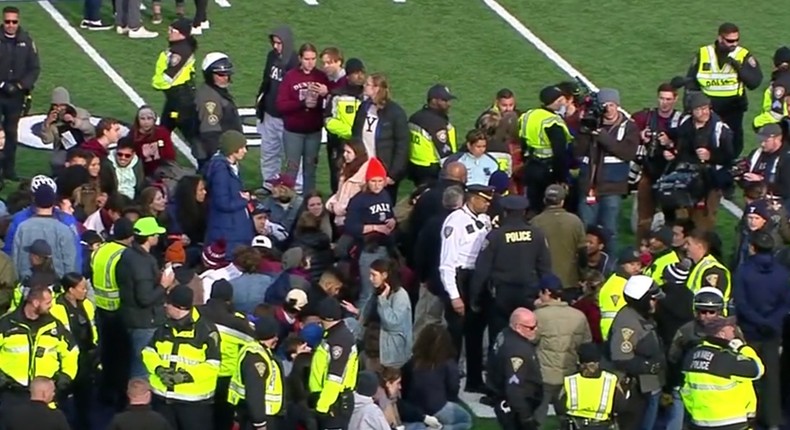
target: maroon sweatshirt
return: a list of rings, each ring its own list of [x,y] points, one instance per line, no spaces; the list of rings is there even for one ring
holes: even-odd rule
[[[319,83],[329,87],[330,83],[324,72],[318,69],[313,69],[310,73],[306,73],[300,68],[295,68],[286,73],[279,87],[276,102],[277,110],[281,113],[285,130],[290,132],[303,134],[319,132],[323,126],[323,105],[324,101],[323,97],[318,97],[315,107],[309,108],[304,104],[308,96],[308,87],[310,83]]]

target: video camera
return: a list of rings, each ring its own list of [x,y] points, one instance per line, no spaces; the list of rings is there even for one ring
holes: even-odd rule
[[[749,172],[750,166],[750,160],[745,158],[738,161],[732,166],[731,166],[728,173],[732,176],[733,180],[738,181],[742,180],[744,174]]]
[[[574,79],[579,89],[579,93],[577,97],[578,103],[583,112],[580,121],[581,126],[579,130],[583,133],[589,133],[599,128],[604,111],[604,107],[599,101],[598,96],[598,92],[592,90],[580,77],[576,76]]]

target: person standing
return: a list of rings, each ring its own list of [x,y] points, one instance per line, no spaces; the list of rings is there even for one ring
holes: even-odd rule
[[[732,131],[734,156],[738,157],[744,148],[743,133],[743,117],[748,108],[748,102],[745,89],[755,90],[762,84],[763,76],[759,64],[749,50],[740,45],[740,31],[737,25],[726,21],[719,26],[717,39],[714,43],[700,47],[687,72],[687,76],[691,82],[687,86],[687,90],[701,91],[712,100],[712,109]]]
[[[362,61],[352,57],[346,62],[344,79],[345,83],[330,90],[324,112],[324,124],[328,134],[327,139],[327,159],[330,170],[330,185],[333,193],[337,193],[342,169],[341,159],[344,148],[344,142],[352,139],[352,129],[354,124],[356,113],[364,98],[364,85],[366,81],[365,68]],[[368,154],[372,156],[376,154]]]
[[[158,37],[158,33],[146,29],[142,24],[141,9],[142,0],[114,0],[116,33],[119,35],[125,35],[133,39],[148,39]]]
[[[212,157],[219,147],[221,135],[226,131],[233,130],[243,132],[241,119],[233,97],[229,92],[229,88],[234,68],[228,56],[220,52],[210,52],[203,60],[201,65],[204,81],[197,89],[195,97],[195,103],[197,111],[197,124],[198,140],[191,148],[193,155],[198,160],[198,167],[202,168],[206,161]]]
[[[2,150],[3,158],[1,163],[3,179],[18,180],[15,163],[18,140],[18,126],[19,120],[25,110],[26,99],[33,89],[40,75],[40,64],[36,46],[32,38],[20,25],[20,10],[14,6],[5,6],[3,10],[2,36],[0,36],[0,115],[2,115],[2,128],[5,133],[5,145]]]
[[[409,151],[409,161],[408,174],[416,187],[435,182],[438,177],[444,159],[457,151],[456,136],[456,131],[451,123],[448,115],[451,107],[451,101],[456,98],[447,87],[441,84],[437,84],[429,88],[426,99],[426,103],[423,108],[411,116],[408,121],[411,134],[411,147]]]
[[[0,419],[0,428],[7,430],[45,429],[50,430],[71,430],[66,417],[61,410],[48,407],[55,399],[55,385],[53,381],[45,377],[35,377],[30,385],[30,400],[6,411]]]
[[[124,411],[117,414],[113,417],[107,429],[110,430],[137,430],[141,429],[150,430],[173,430],[169,423],[160,413],[152,410],[150,405],[152,396],[151,391],[151,386],[147,380],[138,378],[134,378],[129,381],[127,390],[128,402],[128,407]]]
[[[618,269],[608,277],[598,292],[598,303],[601,313],[600,328],[603,340],[607,340],[610,335],[610,330],[613,322],[617,314],[626,304],[623,296],[625,287],[628,281],[631,277],[640,273],[642,269],[642,265],[637,251],[632,247],[628,247],[622,251],[618,259]]]
[[[292,29],[287,26],[281,26],[274,29],[268,36],[272,48],[267,55],[261,83],[259,87],[256,102],[256,115],[258,119],[257,130],[261,137],[260,166],[261,176],[264,186],[277,178],[281,170],[283,151],[283,122],[281,114],[277,108],[276,103],[279,88],[285,74],[292,69],[298,67],[300,63],[297,54],[294,50]]]
[[[714,240],[718,240],[713,232],[695,230],[687,237],[686,246],[687,257],[693,261],[694,265],[689,276],[687,283],[688,288],[695,293],[703,287],[708,286],[717,288],[722,292],[725,302],[724,316],[728,315],[728,310],[731,292],[731,271],[719,261],[711,252]]]
[[[665,268],[672,264],[678,263],[681,260],[677,253],[672,247],[673,233],[670,227],[663,226],[650,232],[648,237],[650,250],[652,258],[652,263],[643,269],[643,274],[651,277],[660,286],[663,282],[663,276]]]
[[[307,193],[316,190],[316,172],[321,141],[321,132],[323,125],[323,102],[328,93],[329,82],[324,72],[316,67],[318,51],[314,44],[306,43],[299,48],[299,67],[292,69],[285,74],[276,98],[276,108],[283,116],[283,144],[286,161],[285,173],[293,177],[297,177],[301,165],[303,169],[303,191]]]

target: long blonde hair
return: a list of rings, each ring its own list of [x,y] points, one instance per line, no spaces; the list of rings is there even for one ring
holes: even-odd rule
[[[378,73],[374,73],[369,76],[369,78],[373,84],[378,87],[378,91],[376,95],[372,100],[375,105],[379,108],[383,108],[391,99],[391,93],[390,86],[388,80],[384,74]]]

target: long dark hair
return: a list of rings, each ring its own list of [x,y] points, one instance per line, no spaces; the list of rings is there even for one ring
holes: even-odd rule
[[[449,332],[446,328],[438,324],[430,324],[421,331],[413,346],[413,357],[414,367],[418,369],[433,369],[445,363],[449,360],[454,359],[456,354],[454,345]]]
[[[342,157],[339,159],[338,166],[341,172],[341,176],[346,180],[358,172],[361,167],[369,158],[364,145],[360,140],[352,140],[345,142],[344,146],[349,146],[355,154],[355,159],[348,163],[347,164]]]
[[[189,175],[181,178],[176,185],[174,193],[174,200],[176,207],[176,216],[182,229],[187,236],[200,232],[205,228],[206,221],[205,200],[202,204],[196,201],[196,191],[203,178],[196,175]]]

